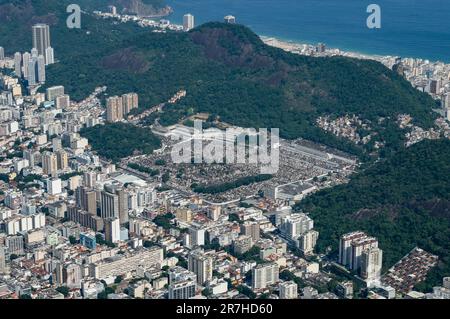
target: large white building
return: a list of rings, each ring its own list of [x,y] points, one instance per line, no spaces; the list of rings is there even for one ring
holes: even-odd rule
[[[378,276],[381,270],[382,256],[382,251],[378,247],[378,240],[360,231],[345,234],[340,238],[339,253],[339,263],[348,268],[355,271],[360,272],[363,278],[369,279]]]
[[[372,247],[363,251],[361,257],[361,271],[360,273],[362,278],[368,282],[369,286],[373,283],[379,282],[381,274],[382,264],[382,250],[377,247]]]
[[[286,281],[288,282],[283,282],[279,284],[279,295],[280,299],[294,299],[298,298],[298,286],[295,282],[291,281]]]
[[[300,213],[296,214],[292,214],[282,217],[280,227],[281,234],[287,239],[295,241],[303,234],[313,229],[314,225],[313,220],[304,213]]]
[[[172,283],[169,285],[168,290],[168,298],[171,299],[188,299],[194,297],[196,294],[197,285],[195,281],[186,280],[188,281],[183,281]]]
[[[197,280],[198,284],[202,285],[212,280],[213,264],[213,260],[211,256],[207,256],[202,249],[198,249],[191,252],[188,257],[188,269],[197,275]]]
[[[53,101],[57,98],[56,97],[64,95],[65,91],[64,90],[64,86],[58,85],[60,86],[53,86],[46,89],[46,94],[48,102],[49,101]]]
[[[310,230],[305,233],[301,235],[300,236],[298,240],[298,247],[302,252],[303,254],[308,255],[312,253],[313,253],[316,244],[320,233],[314,230]]]
[[[33,49],[37,49],[39,56],[43,56],[45,65],[51,64],[54,62],[53,49],[51,48],[50,37],[50,29],[49,25],[40,23],[32,26],[32,31]]]
[[[162,249],[158,247],[154,247],[149,249],[142,249],[127,255],[116,255],[102,260],[95,263],[90,264],[89,268],[90,276],[99,279],[104,279],[110,277],[114,277],[135,271],[140,267],[146,270],[156,265],[161,265],[164,258]]]
[[[62,183],[61,179],[57,178],[50,178],[52,179],[48,179],[46,183],[47,187],[47,191],[49,195],[56,195],[61,194],[62,190]]]
[[[189,233],[192,247],[200,246],[205,245],[205,229],[197,227],[193,227],[189,228]]]
[[[45,214],[39,213],[41,214],[30,215],[32,216],[26,216],[19,214],[13,216],[4,221],[5,225],[6,235],[15,235],[21,232],[25,232],[36,229],[41,228],[45,226]]]
[[[263,289],[278,282],[279,280],[279,265],[275,263],[270,263],[266,264],[260,264],[256,266],[256,267],[252,269],[252,289]]]
[[[194,28],[195,27],[194,16],[191,14],[185,14],[183,18],[183,29],[184,31],[188,31]]]

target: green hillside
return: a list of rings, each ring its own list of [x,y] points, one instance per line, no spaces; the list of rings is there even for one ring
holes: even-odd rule
[[[353,176],[349,183],[320,191],[300,202],[296,208],[310,213],[320,234],[318,245],[318,250],[323,251],[330,246],[337,253],[339,238],[342,234],[356,230],[362,230],[379,239],[379,244],[384,253],[384,268],[390,267],[413,248],[418,246],[439,256],[441,263],[430,278],[429,284],[440,284],[443,276],[450,276],[450,140],[439,140],[437,141],[423,141],[383,161],[378,162],[368,169]]]
[[[51,24],[52,41],[56,57],[60,62],[48,68],[48,85],[63,84],[73,99],[83,99],[98,85],[108,85],[108,94],[120,94],[133,90],[139,93],[142,109],[165,101],[180,89],[187,89],[188,97],[177,104],[167,108],[162,115],[161,123],[173,124],[184,116],[196,111],[209,112],[223,121],[238,125],[252,127],[279,127],[284,138],[302,137],[336,147],[354,154],[362,155],[363,148],[325,132],[314,124],[317,117],[323,115],[338,116],[349,113],[371,121],[373,129],[379,134],[364,149],[371,152],[375,141],[385,141],[393,150],[401,147],[403,133],[392,123],[398,113],[408,113],[413,115],[417,123],[426,127],[432,124],[433,116],[430,111],[435,103],[430,97],[412,88],[410,84],[398,75],[376,62],[337,57],[331,58],[318,58],[298,56],[267,46],[250,30],[244,26],[215,23],[204,24],[188,33],[155,33],[131,23],[119,24],[83,14],[81,30],[68,29],[65,24],[66,15],[64,1],[18,0],[4,6],[5,27],[0,29],[0,43],[10,54],[18,50],[29,50],[31,46],[30,25],[41,20]],[[389,117],[385,122],[379,123],[379,117]]]

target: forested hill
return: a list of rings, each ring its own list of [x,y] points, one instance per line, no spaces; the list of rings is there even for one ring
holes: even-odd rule
[[[58,63],[49,67],[47,71],[48,85],[64,85],[73,99],[79,100],[88,95],[98,85],[108,85],[108,94],[122,94],[131,90],[136,91],[140,96],[141,107],[145,108],[164,102],[180,89],[187,89],[187,98],[165,110],[160,122],[166,124],[172,124],[195,111],[209,112],[223,121],[238,125],[259,128],[280,128],[282,137],[289,138],[301,137],[332,146],[360,155],[363,148],[325,132],[315,125],[317,117],[324,115],[340,116],[346,114],[355,114],[372,122],[372,129],[378,133],[364,149],[372,152],[375,141],[382,141],[397,148],[402,144],[401,133],[393,122],[399,113],[410,113],[420,125],[426,127],[431,125],[433,116],[430,112],[435,103],[429,96],[416,90],[405,80],[395,73],[376,62],[339,57],[329,58],[306,57],[292,54],[267,46],[249,29],[243,26],[218,23],[207,23],[187,33],[178,32],[156,33],[132,23],[122,24],[88,15],[82,15],[81,29],[67,29],[66,24],[65,0],[15,0],[0,7],[4,19],[0,19],[0,43],[10,55],[15,51],[31,50],[31,23],[44,22],[51,24],[52,43]],[[378,119],[388,117],[383,123]]]
[[[384,252],[384,267],[390,267],[413,248],[418,246],[439,256],[441,262],[439,267],[434,270],[429,280],[430,285],[441,283],[442,276],[450,276],[450,140],[439,140],[437,141],[423,141],[385,160],[378,162],[368,169],[353,176],[349,183],[318,192],[302,201],[296,208],[309,213],[314,220],[315,226],[320,233],[318,249],[323,251],[330,246],[337,252],[339,238],[342,234],[359,229],[379,238],[379,246]]]

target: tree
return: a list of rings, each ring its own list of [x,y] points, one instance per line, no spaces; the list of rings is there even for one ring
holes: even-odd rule
[[[152,241],[146,240],[145,240],[143,244],[144,247],[146,248],[150,248],[156,245],[156,243]]]
[[[170,177],[170,176],[169,172],[165,172],[162,176],[162,181],[163,183],[167,183],[169,181]]]
[[[74,245],[75,243],[76,245],[77,241],[75,237],[73,236],[69,236],[69,240],[70,244]]]
[[[212,289],[210,288],[206,288],[202,290],[202,295],[206,297],[208,297],[212,295]]]
[[[31,295],[29,294],[21,294],[19,298],[20,299],[32,299]]]
[[[114,281],[115,284],[118,284],[122,282],[123,280],[123,276],[120,276],[120,275],[116,277]]]
[[[62,286],[55,289],[55,290],[59,292],[65,296],[63,297],[68,297],[70,291],[68,287],[64,286]]]

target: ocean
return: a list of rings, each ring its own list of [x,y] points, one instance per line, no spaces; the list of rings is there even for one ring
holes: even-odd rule
[[[211,21],[223,21],[224,16],[230,14],[236,16],[237,22],[249,27],[258,34],[296,42],[314,44],[320,42],[324,43],[329,47],[366,54],[389,55],[420,58],[450,62],[450,0],[445,0],[165,0],[175,11],[169,18],[173,23],[182,24],[182,16],[187,13],[194,14],[196,25]],[[366,11],[368,4],[378,4],[381,8],[381,29],[369,29],[365,23],[369,15]]]

